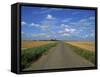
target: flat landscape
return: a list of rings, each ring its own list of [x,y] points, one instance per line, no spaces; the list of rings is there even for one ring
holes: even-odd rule
[[[92,58],[90,52],[88,56],[89,58],[90,59],[88,59],[83,56],[80,56],[82,55],[76,53],[75,50],[76,49],[80,48],[77,46],[78,47],[74,49],[71,45],[70,47],[69,41],[67,44],[64,40],[64,42],[62,41],[45,41],[42,46],[42,44],[43,41],[36,41],[34,42],[33,40],[34,44],[36,44],[38,43],[39,45],[40,46],[36,45],[38,46],[34,45],[32,45],[28,48],[23,50],[22,53],[23,51],[22,55],[23,54],[22,58],[26,56],[27,60],[29,58],[30,61],[28,61],[25,59],[22,60],[23,64],[22,62],[23,66],[23,70],[34,70],[49,69],[53,69],[66,68],[70,68],[85,67],[91,67],[95,66],[93,62],[92,63],[90,57],[91,59]],[[33,57],[37,55],[38,54],[38,57]],[[28,44],[32,42],[28,42],[27,40]],[[83,52],[83,51],[80,50],[80,52]],[[84,51],[84,52],[88,52],[89,51]],[[35,48],[33,48],[35,47],[33,46],[37,46]],[[39,42],[41,43],[41,44],[39,44]],[[85,49],[83,48],[82,48],[83,50]],[[88,53],[84,54],[87,55],[87,54]],[[30,59],[31,56],[31,61]],[[25,42],[24,44],[26,44]],[[33,53],[34,51],[35,53]],[[36,53],[37,51],[38,53]],[[26,45],[25,46],[26,48]],[[94,57],[93,58],[94,60]]]
[[[22,49],[30,48],[35,47],[42,46],[40,45],[45,45],[51,43],[55,43],[52,41],[35,41],[29,40],[25,40],[21,42]]]
[[[28,41],[22,41],[22,45],[21,43],[22,47],[21,50],[22,48],[21,55],[21,61],[22,59],[21,64],[23,69],[29,67],[32,63],[33,62],[34,62],[40,58],[41,58],[41,56],[45,53],[51,48],[55,46],[56,46],[56,42],[50,41],[32,41],[26,40]]]
[[[95,11],[91,10],[82,10],[75,8],[77,9],[58,8],[54,8],[36,7],[22,7],[21,18],[21,66],[23,71],[37,70],[50,69],[72,68],[89,67],[95,67],[96,61],[95,56],[96,58],[95,41],[96,32],[95,29]]]
[[[88,42],[85,41],[81,42],[82,41],[77,42],[73,41],[74,42],[67,42],[67,43],[72,45],[75,46],[88,50],[95,52],[95,42],[90,42],[92,41]]]

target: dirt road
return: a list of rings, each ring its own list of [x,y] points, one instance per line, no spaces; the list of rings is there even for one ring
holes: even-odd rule
[[[40,59],[33,63],[32,64],[29,68],[25,69],[26,70],[35,70],[48,69],[52,69],[65,68],[69,68],[84,67],[90,67],[95,65],[93,64],[87,60],[76,54],[72,49],[72,48],[64,44],[66,43],[59,41],[56,47],[51,48],[48,52],[43,55]]]

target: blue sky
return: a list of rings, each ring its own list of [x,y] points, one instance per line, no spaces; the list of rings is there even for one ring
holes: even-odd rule
[[[93,10],[87,10],[71,9],[61,9],[53,8],[37,7],[32,7],[22,6],[21,11],[21,25],[22,29],[21,27],[22,40],[47,40],[51,39],[66,40],[95,40],[95,11]]]

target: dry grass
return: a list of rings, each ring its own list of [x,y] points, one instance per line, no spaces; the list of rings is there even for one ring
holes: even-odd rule
[[[44,45],[51,43],[55,43],[52,41],[22,41],[21,45],[22,47],[22,49],[30,48],[39,46]]]
[[[87,50],[92,51],[94,52],[95,50],[95,42],[66,42],[74,46],[76,46]]]

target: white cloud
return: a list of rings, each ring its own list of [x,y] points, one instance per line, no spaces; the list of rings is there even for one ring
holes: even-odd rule
[[[87,21],[87,19],[82,19],[78,22],[81,23],[83,23]]]
[[[79,26],[89,26],[93,23],[89,22],[89,18],[86,19],[81,19],[78,21],[70,23],[70,25]]]
[[[65,28],[62,30],[60,30],[56,33],[62,36],[72,36],[74,34],[75,35],[77,31],[75,30],[77,29],[71,28]]]
[[[81,37],[85,38],[84,39],[89,37],[89,35],[87,34]]]
[[[65,32],[69,32],[70,30],[71,29],[65,28]]]
[[[69,36],[71,35],[67,33],[63,33],[62,36]]]
[[[77,34],[77,30],[75,28],[71,28],[69,25],[61,24],[62,30],[60,30],[56,33],[62,36],[69,36]]]
[[[30,26],[33,27],[37,27],[39,29],[44,30],[48,30],[49,29],[49,25],[45,23],[41,24],[31,23]]]
[[[77,29],[69,28],[65,28],[65,32],[72,33],[74,33],[76,30]]]
[[[91,33],[90,35],[91,37],[95,37],[95,33]]]
[[[24,21],[21,22],[22,25],[26,25],[27,23]]]
[[[31,22],[30,26],[34,26],[36,24],[32,23]]]
[[[70,25],[62,24],[61,23],[61,27],[64,28],[68,28],[69,26]]]
[[[75,29],[71,29],[70,28],[71,32],[75,32],[77,30]]]
[[[46,19],[53,20],[51,19],[56,19],[50,14],[49,13],[46,17]]]
[[[39,27],[40,25],[39,24],[31,23],[30,26],[35,27]]]

